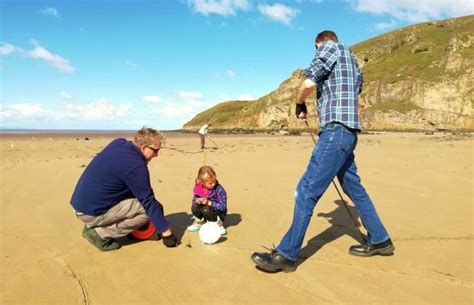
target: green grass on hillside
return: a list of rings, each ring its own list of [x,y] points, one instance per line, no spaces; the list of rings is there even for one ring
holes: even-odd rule
[[[224,123],[230,120],[234,114],[250,103],[249,101],[227,101],[219,104],[199,114],[190,121],[184,125],[184,127],[195,126],[200,126],[206,123],[212,123],[217,124]]]
[[[363,42],[352,47],[355,54],[366,62],[363,71],[367,81],[379,81],[391,83],[412,78],[425,81],[436,82],[447,78],[455,78],[464,71],[454,71],[446,72],[443,60],[449,56],[450,41],[457,37],[462,42],[466,43],[474,31],[474,16],[462,17],[456,22],[449,20],[441,22],[430,22],[397,30]],[[464,57],[471,58],[474,54],[473,48],[465,48],[458,44],[459,53]]]

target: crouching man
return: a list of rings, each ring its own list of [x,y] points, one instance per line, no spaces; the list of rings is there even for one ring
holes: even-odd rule
[[[121,246],[116,240],[147,224],[151,220],[159,234],[157,239],[162,237],[164,245],[168,247],[176,247],[179,243],[170,228],[164,216],[162,204],[156,200],[149,178],[148,162],[157,157],[164,139],[161,133],[154,129],[144,127],[136,133],[133,142],[122,138],[115,139],[94,157],[81,176],[72,195],[71,204],[78,219],[85,223],[82,235],[93,245],[103,251],[118,250]]]

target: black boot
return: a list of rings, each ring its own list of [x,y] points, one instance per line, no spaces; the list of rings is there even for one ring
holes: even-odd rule
[[[106,239],[101,238],[95,230],[94,228],[87,228],[85,225],[82,233],[83,237],[87,239],[92,245],[96,246],[99,250],[104,251],[110,251],[120,249],[121,245],[111,238],[104,238]]]
[[[256,252],[251,255],[251,258],[257,266],[266,271],[273,272],[281,271],[288,272],[292,272],[296,270],[296,262],[288,259],[283,256],[274,248],[270,253],[258,253]]]
[[[395,248],[390,238],[389,239],[381,243],[377,244],[372,244],[368,243],[360,245],[355,245],[350,247],[349,252],[352,255],[358,256],[369,257],[375,255],[380,255],[384,256],[393,255]]]

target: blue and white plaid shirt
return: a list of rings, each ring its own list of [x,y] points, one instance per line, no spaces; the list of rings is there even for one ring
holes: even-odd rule
[[[350,49],[340,43],[329,40],[321,43],[310,66],[306,71],[306,78],[311,80],[317,84],[317,108],[319,116],[319,126],[320,130],[326,125],[332,122],[339,122],[351,128],[360,130],[359,116],[358,111],[358,99],[359,95],[362,90],[363,76]]]

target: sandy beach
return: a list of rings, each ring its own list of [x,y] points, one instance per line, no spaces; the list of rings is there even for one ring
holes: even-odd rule
[[[315,209],[296,272],[269,274],[257,270],[250,258],[252,252],[277,245],[291,223],[294,189],[306,166],[313,144],[309,133],[298,136],[266,135],[211,135],[218,147],[209,141],[208,149],[200,151],[198,135],[170,133],[160,155],[149,164],[152,183],[157,199],[164,205],[167,220],[182,241],[180,248],[168,249],[159,241],[132,242],[124,237],[121,250],[108,253],[99,252],[81,236],[83,224],[75,218],[69,200],[78,178],[93,156],[117,135],[61,134],[29,134],[1,136],[0,183],[0,304],[88,304],[93,305],[144,304],[466,304],[473,304],[473,160],[473,137],[447,134],[414,134],[380,133],[360,135],[356,155],[360,175],[396,247],[395,256],[364,258],[350,256],[347,249],[358,242],[358,235],[334,188],[330,187]],[[197,169],[205,163],[215,167],[220,183],[227,189],[229,214],[225,224],[229,234],[215,245],[203,245],[197,234],[183,231],[191,222],[190,202]]]

